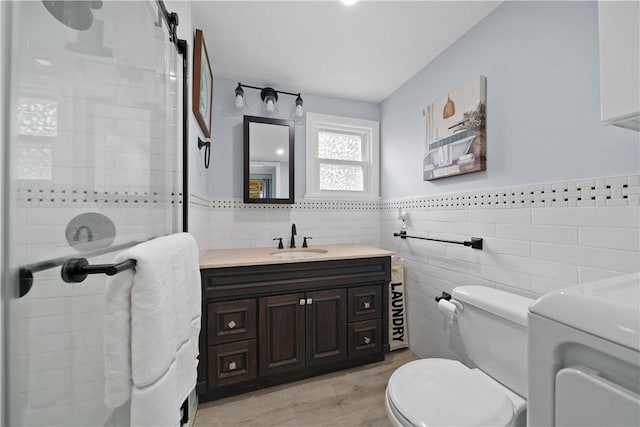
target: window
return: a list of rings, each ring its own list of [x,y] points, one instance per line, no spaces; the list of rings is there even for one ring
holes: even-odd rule
[[[306,198],[349,198],[372,199],[379,198],[379,122],[313,113],[307,113],[307,161]]]

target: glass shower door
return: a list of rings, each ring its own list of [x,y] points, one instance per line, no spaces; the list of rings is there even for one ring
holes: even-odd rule
[[[43,1],[12,2],[10,99],[3,106],[9,112],[8,167],[2,180],[10,185],[2,206],[9,213],[6,239],[10,277],[3,284],[4,336],[4,423],[13,426],[105,426],[128,425],[128,406],[113,409],[104,405],[104,377],[102,337],[105,275],[92,275],[81,283],[66,283],[61,279],[59,263],[70,258],[86,258],[90,264],[111,263],[119,248],[181,230],[181,146],[179,126],[181,67],[157,2],[149,1],[77,2]]]

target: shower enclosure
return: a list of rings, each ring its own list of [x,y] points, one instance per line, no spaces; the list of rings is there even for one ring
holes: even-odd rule
[[[84,281],[67,283],[61,276],[61,266],[72,259],[86,259],[89,264],[110,264],[118,251],[151,238],[186,230],[185,176],[183,114],[186,43],[175,36],[176,20],[159,1],[41,1],[3,2],[0,16],[3,45],[1,64],[2,94],[2,257],[2,426],[104,426],[129,425],[128,407],[109,408],[104,405],[104,375],[102,338],[105,274],[89,275]]]

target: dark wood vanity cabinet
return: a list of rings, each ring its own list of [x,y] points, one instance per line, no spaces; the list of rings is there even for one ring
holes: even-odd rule
[[[208,303],[206,313],[207,355],[204,359],[201,345],[200,366],[203,360],[207,360],[208,372],[207,382],[218,387],[240,383],[255,379],[257,374],[256,358],[257,354],[256,343],[256,304],[253,298],[233,301]],[[205,322],[203,317],[203,329]]]
[[[201,336],[199,374],[197,390],[200,400],[204,401],[346,368],[382,360],[388,348],[387,336],[383,333],[388,321],[385,310],[390,276],[390,256],[356,259],[201,269],[203,292],[203,318]]]
[[[215,302],[207,305],[207,326],[208,342],[211,344],[218,344],[226,342],[251,339],[256,338],[256,305],[253,299],[241,300],[225,302]]]
[[[264,297],[259,299],[260,315],[260,354],[259,363],[261,375],[272,375],[305,367],[305,342],[304,338],[306,325],[305,318],[305,306],[300,305],[299,301],[304,301],[304,293]]]
[[[346,289],[332,289],[330,290],[265,297],[259,299],[260,315],[260,356],[259,361],[261,375],[276,374],[308,366],[315,366],[347,359],[346,301]]]
[[[306,330],[307,366],[315,366],[347,360],[347,328],[345,328],[347,311],[347,294],[346,289],[333,289],[306,293],[306,317],[307,325]]]
[[[358,355],[376,354],[381,351],[383,344],[383,339],[382,318],[381,314],[383,305],[383,288],[379,286],[364,286],[351,288],[348,291],[349,312],[348,319],[349,325],[348,338],[348,351],[349,357],[358,357]]]

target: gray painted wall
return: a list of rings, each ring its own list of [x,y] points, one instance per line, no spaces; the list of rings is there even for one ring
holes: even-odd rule
[[[206,171],[208,182],[208,195],[213,198],[242,197],[243,119],[241,115],[230,116],[234,103],[235,91],[238,81],[214,77],[214,95],[212,144],[210,169]],[[304,107],[306,111],[372,120],[380,120],[379,104],[369,103],[303,93]],[[306,178],[305,163],[306,132],[304,124],[295,127],[295,200],[304,198]],[[261,108],[260,91],[245,88],[245,99],[250,108],[244,114],[261,116]],[[280,113],[275,118],[289,119],[295,104],[295,98],[291,96],[281,95],[277,104]],[[244,81],[241,83],[261,87],[268,86],[268,84]],[[275,89],[296,92],[297,88],[275,86]]]
[[[401,87],[381,104],[381,192],[383,197],[390,198],[482,189],[500,186],[637,173],[640,169],[639,134],[628,130],[605,126],[600,123],[598,30],[597,2],[506,2],[498,8]],[[479,74],[487,77],[487,171],[427,182],[422,181],[422,162],[424,131],[423,107]]]

